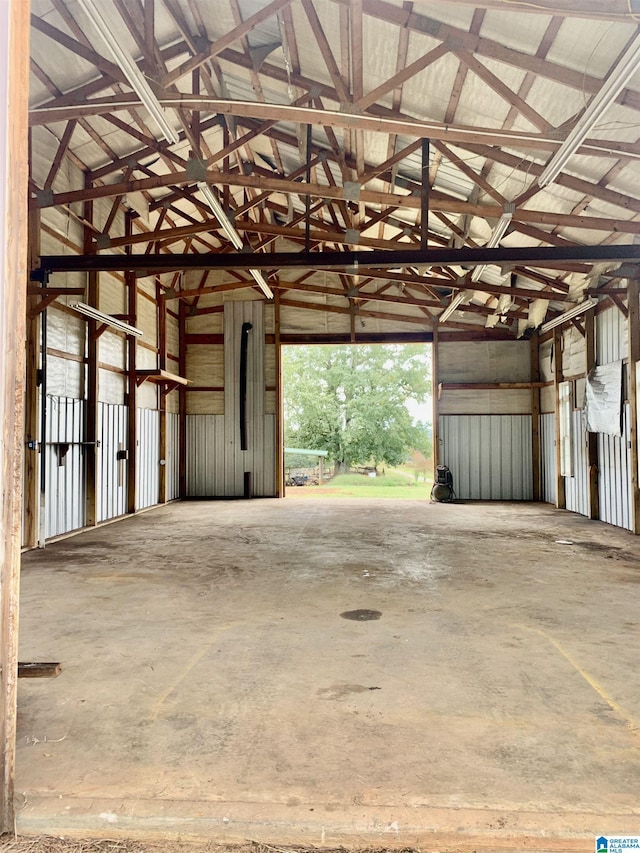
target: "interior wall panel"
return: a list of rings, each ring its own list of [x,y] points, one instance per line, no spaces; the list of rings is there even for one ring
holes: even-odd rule
[[[589,488],[587,435],[585,425],[585,418],[583,410],[572,410],[572,460],[573,476],[565,478],[566,509],[589,517]]]
[[[127,484],[126,461],[118,458],[118,451],[127,451],[127,434],[128,412],[126,406],[107,403],[98,403],[98,437],[97,459],[98,521],[105,521],[125,514],[127,510]]]
[[[548,413],[540,416],[540,465],[541,487],[541,496],[544,501],[556,505],[556,466],[555,443],[555,413]]]
[[[224,415],[187,415],[187,455],[186,487],[188,497],[225,497],[224,459],[225,451],[225,432]]]
[[[47,539],[81,528],[85,525],[86,469],[83,441],[85,408],[83,400],[54,396],[47,396],[47,425],[45,443],[46,487],[46,514],[45,535]]]
[[[179,498],[179,415],[170,411],[166,416],[166,500],[174,500]]]
[[[136,481],[137,485],[136,494],[136,509],[141,509],[156,505],[159,497],[159,411],[145,408],[137,408],[137,414]]]
[[[621,437],[598,433],[599,483],[600,520],[631,530],[631,507],[629,407],[626,403],[623,408]],[[622,313],[616,308],[612,308],[597,315],[595,324],[596,332],[596,361],[599,366],[626,358],[628,351],[627,322]]]
[[[532,471],[532,442],[531,415],[513,416],[470,415],[466,416],[440,416],[441,463],[449,467],[453,475],[455,492],[459,499],[482,500],[531,500],[533,496]]]

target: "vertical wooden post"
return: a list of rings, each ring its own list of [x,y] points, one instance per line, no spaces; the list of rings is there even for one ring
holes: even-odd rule
[[[598,440],[596,433],[588,432],[586,434],[588,463],[589,517],[595,520],[599,519],[599,486],[598,479],[599,473]],[[596,364],[595,329],[595,311],[588,311],[584,317],[585,327],[586,369],[587,375]]]
[[[97,336],[97,321],[89,319],[87,325],[87,369],[85,442],[86,452],[86,526],[95,526],[98,521],[97,463],[99,375],[98,358],[99,342]],[[87,273],[87,301],[89,305],[98,308],[99,294],[99,273],[91,271]],[[85,255],[95,253],[95,245],[91,228],[85,224],[83,238],[83,250]],[[90,200],[84,203],[84,219],[89,224],[93,222],[94,203]],[[85,173],[85,188],[90,188],[92,184],[90,173]]]
[[[167,399],[168,395],[165,388],[161,388],[159,400],[159,456],[160,460],[159,475],[159,492],[158,499],[159,503],[167,503],[167,479],[166,472],[167,450]],[[166,334],[167,312],[167,300],[162,296],[163,292],[158,279],[156,279],[156,299],[158,323],[158,365],[161,370],[165,370],[167,362],[167,338]]]
[[[629,344],[628,377],[630,416],[630,432],[631,454],[630,464],[631,472],[631,513],[632,531],[636,534],[640,533],[640,494],[638,470],[638,367],[640,360],[640,282],[636,279],[629,279],[627,283],[628,303],[628,338]]]
[[[426,251],[428,247],[428,226],[429,204],[429,196],[430,192],[429,177],[430,170],[429,163],[429,154],[430,144],[429,139],[424,138],[422,142],[421,183],[421,249]]]
[[[38,540],[39,516],[39,479],[40,461],[43,456],[44,447],[39,444],[39,407],[38,374],[40,359],[41,314],[35,311],[40,300],[39,296],[29,296],[27,302],[25,365],[25,436],[24,482],[23,486],[24,518],[23,545],[28,548],[36,547]],[[29,215],[29,271],[39,266],[40,244],[40,210],[32,210]],[[27,287],[30,282],[27,275]]]
[[[185,386],[180,386],[179,393],[179,495],[181,499],[185,499],[187,490],[186,485],[186,392]],[[183,300],[179,300],[179,375],[186,378],[186,327],[187,307]]]
[[[137,378],[136,374],[137,360],[137,338],[130,334],[126,339],[127,351],[127,374],[128,378],[127,403],[128,414],[127,437],[127,513],[136,513],[137,503]],[[127,291],[127,306],[128,322],[135,327],[137,321],[137,279],[134,271],[125,271],[125,284]],[[132,235],[134,214],[127,212],[125,216],[125,237]],[[125,250],[126,254],[131,254],[131,247],[127,246]]]
[[[531,391],[532,444],[532,482],[533,500],[538,502],[541,498],[540,467],[540,388],[533,385]],[[537,383],[540,379],[539,350],[539,339],[536,331],[530,340],[531,376],[531,383]]]
[[[440,462],[439,431],[439,401],[438,396],[439,374],[439,332],[437,322],[433,329],[432,352],[432,435],[434,472]]]
[[[281,498],[285,497],[284,454],[284,395],[282,369],[281,324],[280,290],[274,287],[274,330],[276,374],[276,419],[275,442],[276,478],[276,497]]]
[[[560,328],[554,329],[553,346],[554,374],[555,408],[555,447],[556,469],[556,507],[566,509],[565,478],[561,474],[561,455],[560,414],[560,407],[559,386],[563,379],[562,354],[562,332]]]
[[[16,731],[17,668],[21,526],[22,469],[24,432],[23,414],[24,392],[23,380],[26,322],[28,163],[29,21],[30,4],[24,0],[6,0],[0,4],[0,89],[4,94],[0,107],[0,147],[4,151],[0,161],[0,323],[0,483],[0,832],[14,832],[14,786]]]

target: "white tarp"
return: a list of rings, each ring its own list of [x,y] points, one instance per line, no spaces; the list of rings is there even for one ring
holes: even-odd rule
[[[621,436],[622,388],[622,368],[623,364],[621,360],[604,365],[595,367],[589,372],[586,383],[585,406],[586,424],[587,431]]]

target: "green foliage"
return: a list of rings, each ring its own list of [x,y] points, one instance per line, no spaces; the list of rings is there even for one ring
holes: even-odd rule
[[[283,360],[285,407],[286,441],[288,445],[326,449],[339,470],[346,471],[354,464],[384,464],[395,466],[405,461],[409,450],[426,442],[424,426],[415,427],[405,403],[410,398],[422,403],[430,393],[428,355],[423,345],[353,345],[349,346],[310,346],[285,348]]]

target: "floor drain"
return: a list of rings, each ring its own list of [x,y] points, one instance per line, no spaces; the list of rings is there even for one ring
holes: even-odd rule
[[[350,611],[346,611],[340,614],[342,618],[355,621],[371,621],[380,619],[382,614],[380,611],[367,609],[358,609]]]

